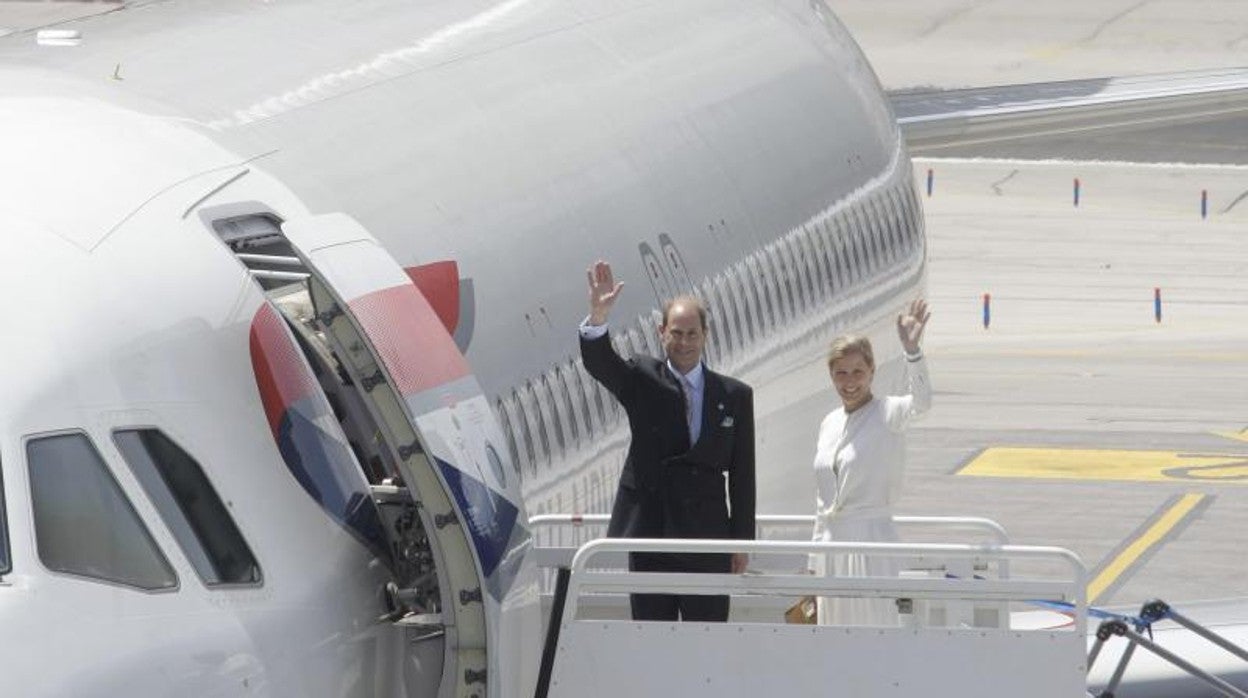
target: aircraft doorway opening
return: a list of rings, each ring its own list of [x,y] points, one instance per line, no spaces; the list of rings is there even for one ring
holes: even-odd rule
[[[347,504],[341,518],[350,522],[375,517],[381,529],[380,541],[384,560],[391,566],[395,582],[386,590],[394,619],[413,613],[436,619],[442,607],[437,571],[431,544],[418,512],[419,500],[407,488],[395,458],[398,447],[390,443],[360,394],[362,387],[372,384],[356,381],[325,332],[324,322],[333,318],[318,316],[312,293],[325,297],[324,284],[303,262],[280,230],[280,222],[269,216],[251,216],[213,222],[215,230],[267,296],[310,368],[349,450],[330,448],[321,472],[309,472],[308,458],[301,457],[296,479],[309,483],[325,506],[326,480],[345,477],[340,469],[353,468],[363,475],[371,502]],[[360,508],[374,506],[377,513],[361,513]],[[354,528],[368,538],[367,525]]]
[[[439,696],[496,695],[489,678],[500,675],[498,626],[504,599],[521,572],[530,536],[525,524],[518,482],[506,477],[509,467],[502,431],[480,386],[446,327],[405,271],[361,225],[341,213],[280,222],[270,215],[225,220],[213,227],[264,291],[281,332],[290,334],[312,370],[335,433],[341,433],[343,459],[356,461],[377,506],[396,579],[390,594],[395,618],[427,637],[444,637]]]
[[[389,396],[380,371],[359,337],[344,336],[343,325],[350,324],[328,288],[325,280],[301,259],[276,220],[266,215],[216,222],[214,228],[264,292],[280,321],[271,322],[285,330],[307,363],[323,398],[322,409],[308,417],[333,435],[313,440],[339,442],[318,450],[326,457],[308,457],[307,441],[293,424],[288,435],[274,431],[285,461],[302,485],[333,515],[332,506],[326,500],[327,482],[361,475],[365,483],[364,496],[343,507],[341,521],[375,541],[373,546],[391,569],[393,579],[385,588],[386,609],[380,620],[400,624],[412,641],[412,650],[423,670],[406,678],[410,694],[457,695],[443,684],[443,677],[456,677],[462,661],[478,672],[484,658],[480,649],[463,658],[450,648],[458,634],[450,586],[441,583],[440,550],[428,532],[432,527],[449,525],[445,513],[435,513],[433,522],[418,492],[409,487],[399,460],[424,457],[418,441],[407,428],[389,429],[384,414],[396,415],[395,397]],[[389,403],[382,409],[375,404],[378,398]],[[367,536],[371,527],[379,530],[376,536]],[[309,472],[319,461],[320,473]],[[300,452],[292,458],[287,451],[292,448]],[[445,503],[434,511],[445,511]]]

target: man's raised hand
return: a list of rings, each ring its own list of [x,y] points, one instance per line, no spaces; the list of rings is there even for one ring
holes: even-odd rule
[[[594,326],[605,324],[609,314],[623,286],[623,282],[615,282],[610,264],[599,259],[587,271],[589,289],[590,311],[589,324]]]

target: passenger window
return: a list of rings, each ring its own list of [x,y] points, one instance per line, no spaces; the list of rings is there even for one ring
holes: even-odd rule
[[[578,439],[586,441],[590,440],[593,427],[589,408],[575,361],[570,360],[560,367],[559,371],[565,388],[566,398],[570,404],[575,428],[578,434]]]
[[[5,504],[2,469],[0,469],[0,576],[11,571],[11,560],[9,552],[9,541],[7,527],[7,515]]]
[[[736,352],[740,344],[734,306],[728,292],[725,280],[722,276],[718,276],[706,284],[710,295],[714,300],[719,312],[715,327],[719,333],[722,356],[725,359]]]
[[[601,396],[597,391],[598,383],[588,375],[579,359],[574,361],[574,373],[576,377],[576,381],[581,391],[586,410],[586,417],[585,422],[590,434],[597,435],[603,433],[608,417],[603,405]]]
[[[548,461],[551,451],[538,402],[538,398],[532,381],[527,381],[521,392],[529,433],[534,452],[531,460],[534,474],[536,474],[539,464],[543,464]]]
[[[496,402],[495,411],[501,427],[507,441],[509,453],[517,475],[522,475],[521,467],[522,463],[521,453],[517,443],[517,435],[509,409],[503,399],[499,398]]]
[[[771,243],[765,250],[764,262],[770,265],[772,282],[771,289],[774,295],[776,312],[775,319],[780,323],[786,322],[794,316],[794,308],[789,286],[790,271],[781,251],[781,243]]]
[[[114,432],[114,442],[205,585],[257,584],[262,581],[259,565],[225,505],[198,463],[161,431],[154,429],[137,429]]]
[[[740,262],[732,268],[731,282],[735,287],[737,296],[739,300],[745,333],[744,346],[753,346],[759,333],[759,325],[757,301],[753,293],[753,287],[750,281],[750,272],[748,267]]]
[[[552,372],[548,374],[548,385],[553,394],[557,415],[567,450],[571,451],[580,443],[581,435],[581,430],[576,418],[576,413],[571,398],[571,394],[564,373],[560,367],[555,367]]]
[[[44,565],[54,571],[107,581],[148,590],[170,589],[177,586],[176,576],[141,520],[87,437],[79,432],[30,440],[26,446],[38,554]]]
[[[526,454],[526,462],[529,466],[531,473],[536,474],[537,470],[537,443],[533,434],[535,430],[535,422],[532,417],[533,407],[530,398],[526,389],[523,388],[513,393],[514,401],[517,406],[518,416],[517,423]]]

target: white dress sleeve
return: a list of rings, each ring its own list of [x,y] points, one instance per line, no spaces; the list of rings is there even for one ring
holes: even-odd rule
[[[925,359],[920,355],[916,360],[905,359],[905,394],[888,400],[886,420],[891,431],[898,432],[905,430],[912,419],[921,416],[929,410],[931,405],[931,388]]]

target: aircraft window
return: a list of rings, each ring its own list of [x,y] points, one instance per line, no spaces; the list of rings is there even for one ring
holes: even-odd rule
[[[740,270],[739,282],[743,290],[743,294],[747,301],[747,306],[752,336],[757,339],[765,332],[766,326],[764,302],[759,283],[760,273],[757,267],[757,259],[752,255],[743,260]]]
[[[7,525],[7,513],[5,507],[5,502],[2,471],[0,471],[0,576],[11,571],[11,561],[9,551],[9,543]]]
[[[570,359],[560,370],[567,394],[567,398],[572,406],[572,413],[577,431],[585,441],[588,441],[593,428],[588,400],[582,385],[582,379],[575,361]]]
[[[878,227],[878,222],[873,210],[869,210],[869,202],[859,204],[858,213],[864,224],[863,229],[868,242],[869,258],[868,268],[873,271],[878,270],[883,262],[883,254]]]
[[[600,434],[604,429],[606,417],[601,396],[596,390],[597,382],[592,379],[585,370],[579,359],[574,361],[574,371],[576,378],[576,382],[581,391],[586,410],[585,419],[586,426],[591,434]]]
[[[827,231],[827,222],[826,218],[815,225],[814,232],[814,240],[817,252],[817,258],[823,275],[823,296],[825,300],[831,296],[834,288],[835,280],[835,273],[833,269],[834,260],[831,243]]]
[[[722,275],[707,283],[711,297],[715,299],[719,311],[719,315],[716,323],[717,330],[721,338],[721,347],[725,358],[733,354],[739,344],[738,334],[739,330],[736,325],[735,310],[725,281]]]
[[[844,283],[852,284],[857,281],[857,248],[853,234],[845,220],[837,220],[840,258],[845,271]]]
[[[176,575],[131,504],[86,435],[79,433],[70,433],[30,440],[26,446],[38,554],[44,565],[51,570],[149,590],[172,589],[178,585]]]
[[[903,249],[907,255],[912,248],[914,240],[908,201],[904,192],[898,191],[894,193],[898,214],[899,235],[902,241]]]
[[[866,268],[865,261],[866,257],[865,244],[863,240],[863,233],[860,223],[851,209],[846,220],[847,231],[851,248],[851,256],[850,260],[853,277],[856,283],[864,279]]]
[[[887,211],[887,219],[893,245],[895,259],[900,259],[905,249],[905,241],[903,231],[903,221],[900,211],[900,207],[894,192],[890,189],[881,204]]]
[[[746,309],[734,268],[728,268],[722,281],[722,291],[727,299],[734,325],[735,348],[738,353],[744,351],[748,345],[748,329],[745,316]]]
[[[522,389],[513,391],[512,399],[516,412],[517,446],[523,453],[522,460],[529,468],[530,472],[536,473],[535,454],[535,447],[531,432],[529,413],[530,407],[525,397]]]
[[[879,200],[879,205],[885,215],[885,225],[887,238],[894,260],[899,259],[903,248],[899,210],[892,190],[886,190]]]
[[[759,299],[760,313],[763,322],[768,330],[775,324],[778,312],[774,299],[774,292],[771,287],[773,274],[771,272],[765,252],[760,252],[751,257],[752,269],[755,273],[756,291]]]
[[[876,268],[885,263],[889,256],[884,225],[884,218],[874,199],[870,199],[863,203],[863,214],[867,219],[877,253],[876,260]]]
[[[813,308],[821,299],[824,283],[820,264],[816,236],[813,225],[809,222],[803,226],[800,234],[795,241],[801,252],[802,270],[806,283],[806,288],[808,303]]]
[[[921,213],[921,205],[912,187],[903,192],[903,207],[907,221],[907,228],[912,244],[917,244],[920,239],[923,227]]]
[[[900,191],[899,196],[904,222],[904,228],[908,243],[912,248],[917,241],[918,237],[919,227],[916,223],[915,218],[916,210],[916,203],[913,196],[913,192],[909,191]]]
[[[873,222],[863,206],[859,205],[852,208],[852,213],[858,225],[862,241],[864,257],[864,271],[870,273],[876,269],[880,260],[880,255],[875,232],[873,228]]]
[[[787,239],[782,238],[774,247],[772,251],[777,266],[782,272],[781,276],[782,280],[781,289],[787,315],[791,320],[800,312],[800,297],[796,265],[793,261]]]
[[[768,246],[766,259],[770,262],[773,273],[774,284],[772,288],[777,300],[778,312],[777,319],[787,320],[792,318],[794,314],[794,305],[791,290],[791,282],[792,270],[784,253],[782,244],[774,243]]]
[[[501,427],[506,439],[510,456],[517,475],[521,475],[521,458],[517,443],[516,433],[509,407],[502,398],[496,400],[495,411]]]
[[[520,391],[522,409],[525,418],[522,423],[525,427],[525,435],[530,448],[530,461],[533,473],[536,474],[539,463],[547,458],[549,448],[541,422],[541,416],[536,401],[536,397],[532,382],[528,382]]]
[[[798,282],[799,296],[802,300],[802,307],[804,311],[813,307],[814,303],[814,290],[812,280],[814,276],[812,266],[813,257],[809,251],[807,239],[809,234],[807,229],[804,227],[789,239],[789,246],[795,265],[796,275]]]
[[[553,395],[547,377],[543,375],[539,377],[534,389],[537,398],[538,410],[548,464],[557,457],[562,455],[565,447],[564,437],[558,421]]]
[[[731,281],[735,289],[736,294],[740,300],[742,321],[746,334],[746,342],[751,345],[758,335],[757,302],[753,295],[749,280],[749,270],[740,263],[732,268]]]
[[[857,282],[857,258],[858,254],[855,235],[848,220],[843,217],[836,220],[836,224],[838,232],[839,248],[846,274],[844,278],[850,284]]]
[[[840,261],[838,250],[839,241],[834,231],[830,217],[825,217],[818,225],[823,246],[823,253],[828,282],[828,290],[830,294],[835,292],[839,287],[839,283],[843,278],[843,273],[839,267]]]
[[[570,388],[562,367],[555,367],[553,374],[552,388],[555,393],[556,401],[563,430],[567,438],[568,446],[572,447],[580,442],[582,430],[577,419],[577,411],[573,402]]]
[[[262,582],[259,565],[226,507],[199,464],[161,431],[154,429],[137,429],[114,432],[114,442],[196,571],[207,586],[231,584],[256,584]]]
[[[866,203],[863,215],[867,215],[872,229],[878,255],[876,264],[878,268],[887,262],[891,255],[888,243],[886,224],[886,219],[876,200],[872,199]]]

